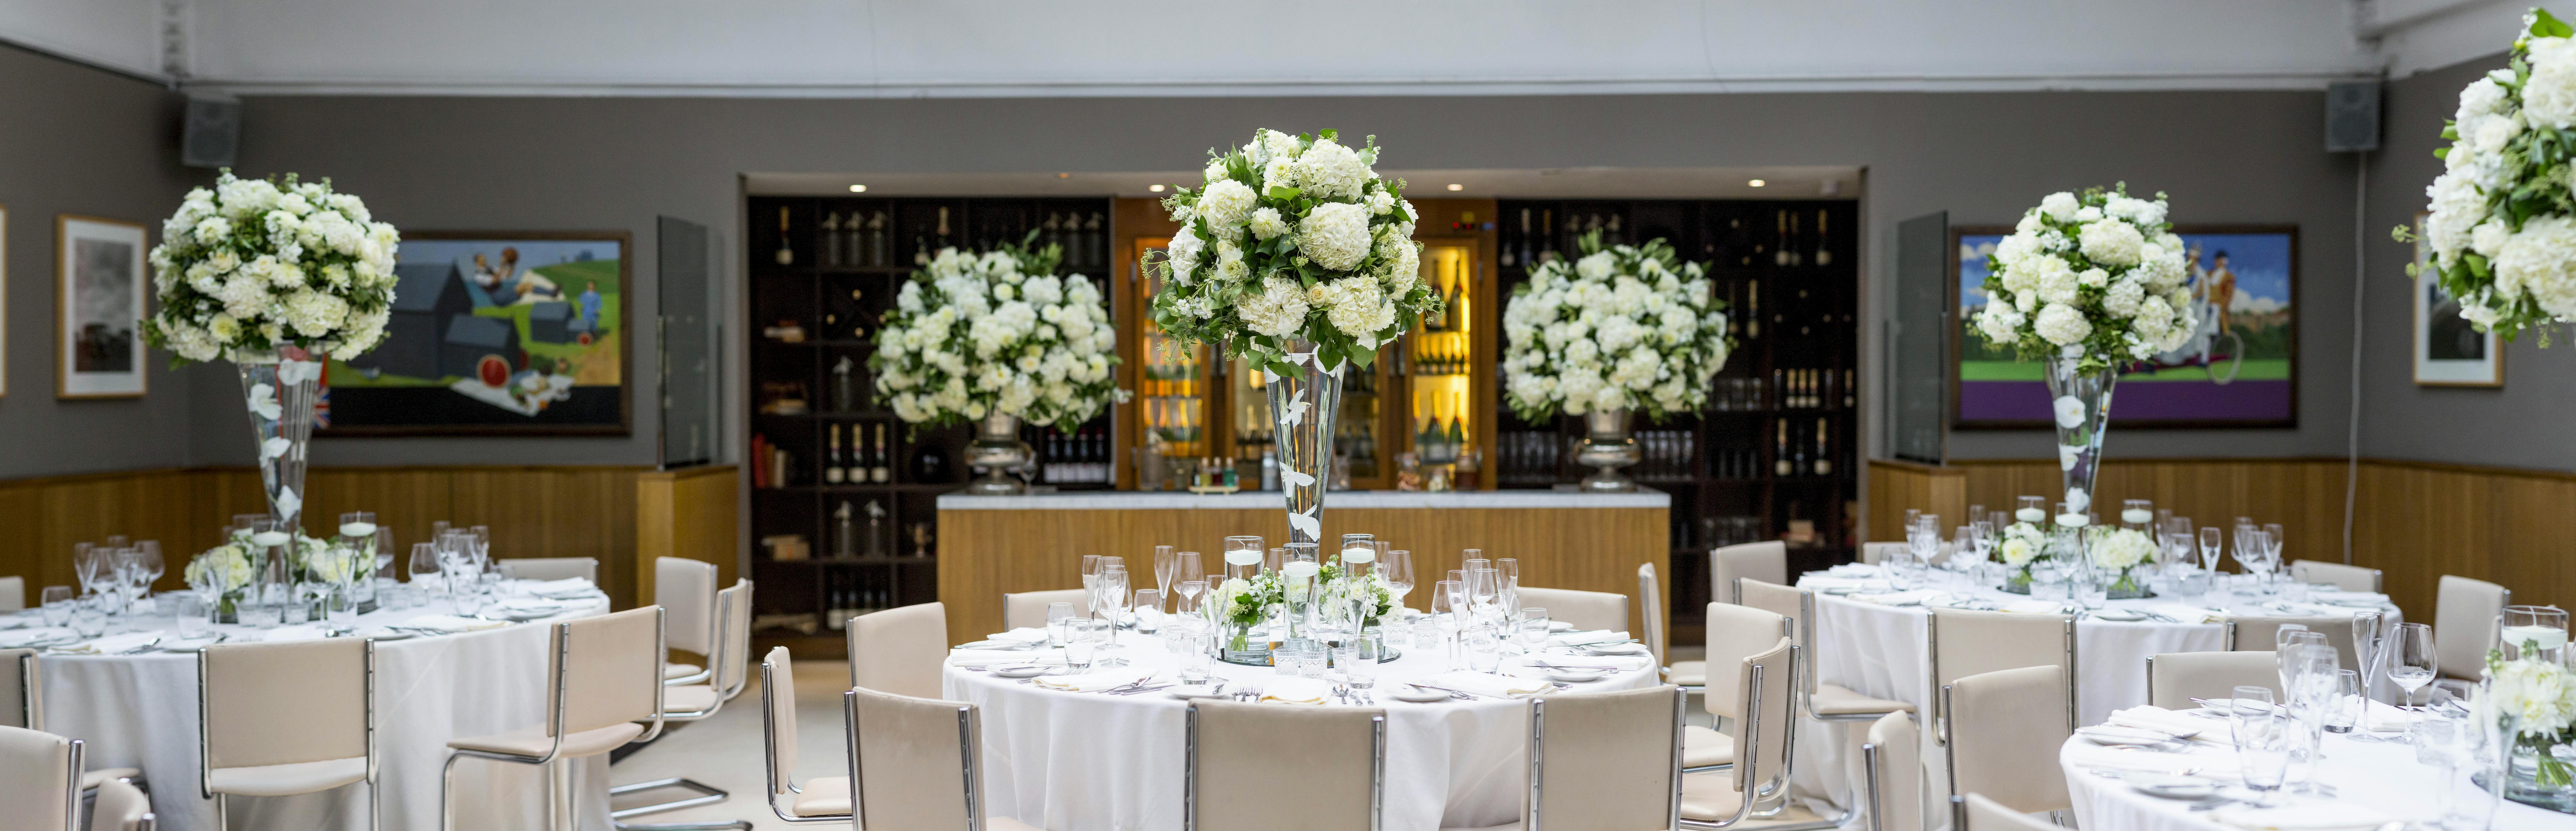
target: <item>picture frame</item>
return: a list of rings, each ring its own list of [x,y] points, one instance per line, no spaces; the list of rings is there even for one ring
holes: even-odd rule
[[[8,352],[7,301],[7,255],[8,251],[7,232],[8,210],[6,204],[0,204],[0,399],[5,399],[8,389],[8,374],[5,370]]]
[[[63,213],[57,217],[55,336],[56,395],[60,399],[102,399],[142,397],[147,393],[146,350],[142,343],[139,322],[148,315],[148,234],[143,224]]]
[[[2410,347],[2415,385],[2433,387],[2501,388],[2504,384],[2504,342],[2493,332],[2480,332],[2459,316],[2457,302],[2441,288],[2438,274],[2430,268],[2430,252],[2423,239],[2423,226],[2428,214],[2419,211],[2415,216],[2414,262],[2420,267],[2414,281],[2411,306],[2412,321]]]
[[[385,341],[364,355],[325,361],[323,404],[327,415],[316,422],[317,437],[456,435],[523,436],[624,436],[632,433],[632,258],[637,254],[626,230],[566,231],[493,230],[489,231],[405,231],[396,262],[396,298]]]
[[[2185,346],[2122,374],[2109,424],[2122,429],[2203,429],[2296,428],[2297,424],[2297,285],[2299,278],[2299,228],[2287,224],[2175,225],[2172,231],[2185,240],[2194,302],[2201,304],[2201,332]],[[1984,257],[2012,226],[1966,225],[1949,228],[1947,304],[1957,315],[1947,336],[1954,347],[1949,365],[1954,430],[2050,429],[2049,407],[2041,361],[2015,361],[2010,350],[1987,345],[1972,329],[1983,300]],[[2213,290],[2226,297],[2227,315],[2209,314],[2220,303],[2208,296]]]

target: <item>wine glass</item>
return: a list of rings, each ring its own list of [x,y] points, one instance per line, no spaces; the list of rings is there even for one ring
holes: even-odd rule
[[[2398,625],[2386,647],[2388,651],[2388,678],[2405,692],[2405,705],[2412,706],[2415,693],[2435,679],[2438,668],[2438,657],[2435,651],[2432,626],[2420,623],[2403,623]]]
[[[1154,546],[1153,563],[1158,591],[1157,611],[1161,611],[1159,598],[1169,596],[1171,587],[1178,572],[1178,562],[1174,546],[1166,545]]]
[[[1174,578],[1181,581],[1177,586],[1179,601],[1188,608],[1176,607],[1175,612],[1186,612],[1197,608],[1196,598],[1210,586],[1205,580],[1207,573],[1203,569],[1201,552],[1183,551],[1175,553]],[[1198,588],[1192,589],[1191,583],[1196,583]]]
[[[98,574],[101,567],[101,561],[96,553],[98,548],[88,541],[74,544],[73,557],[76,580],[84,595],[94,590],[98,580]]]
[[[1175,616],[1189,616],[1199,611],[1198,598],[1205,593],[1208,584],[1202,579],[1188,579],[1181,582],[1176,586],[1177,596],[1173,611]]]
[[[1137,620],[1135,626],[1140,633],[1144,631],[1146,612],[1150,609],[1159,615],[1165,595],[1160,589],[1140,589],[1133,592],[1133,602],[1131,608],[1136,610]],[[1165,621],[1158,620],[1155,624],[1158,631]]]
[[[1507,614],[1514,614],[1519,609],[1518,598],[1519,564],[1516,558],[1500,558],[1495,561],[1498,572],[1498,592],[1497,601],[1501,610]]]
[[[1414,567],[1409,550],[1387,550],[1381,557],[1380,572],[1394,598],[1396,607],[1403,608],[1405,596],[1415,584]]]
[[[440,576],[442,567],[440,552],[435,542],[421,542],[414,544],[408,566],[410,582],[417,585]]]
[[[63,585],[44,586],[40,592],[39,607],[45,625],[49,627],[63,627],[70,621],[70,614],[77,597],[74,587]]]

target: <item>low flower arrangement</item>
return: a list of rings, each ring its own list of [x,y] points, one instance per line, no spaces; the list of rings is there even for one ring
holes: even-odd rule
[[[1502,318],[1507,342],[1503,364],[1510,407],[1525,420],[1539,422],[1557,414],[1580,415],[1591,411],[1642,410],[1658,420],[1671,413],[1695,411],[1704,405],[1712,377],[1724,366],[1732,346],[1722,301],[1715,300],[1701,263],[1681,263],[1670,245],[1660,238],[1640,246],[1601,246],[1597,230],[1578,239],[1583,255],[1571,264],[1553,259],[1539,266],[1528,281],[1515,288]]]
[[[2540,660],[2526,647],[2523,657],[2507,661],[2500,650],[2489,653],[2485,678],[2474,701],[2473,711],[2483,723],[2495,724],[2513,733],[2512,764],[2516,791],[2554,794],[2561,802],[2576,796],[2576,672],[2558,662]]]
[[[2005,527],[1995,555],[2000,563],[2009,569],[2003,589],[2012,593],[2028,594],[2033,581],[2032,566],[2053,556],[2051,541],[2048,534],[2037,525],[2029,522],[2017,522]]]
[[[2117,575],[2106,587],[2106,597],[2110,599],[2146,598],[2150,593],[2135,571],[2139,566],[2154,562],[2157,549],[2156,543],[2143,532],[2125,528],[2103,527],[2094,529],[2087,554],[2094,568]]]
[[[946,248],[899,289],[894,308],[875,337],[876,350],[867,363],[876,375],[876,388],[905,422],[941,425],[977,420],[994,413],[1015,416],[1028,423],[1070,429],[1094,417],[1111,402],[1128,400],[1114,380],[1116,329],[1109,322],[1099,289],[1083,275],[1054,276],[1061,258],[1060,246],[1029,247],[1030,238],[977,256]]]

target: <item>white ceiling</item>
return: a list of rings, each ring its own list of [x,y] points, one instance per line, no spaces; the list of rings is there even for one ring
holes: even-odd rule
[[[2509,41],[2520,4],[2486,0],[1631,0],[1613,3],[1494,0],[1464,4],[1359,0],[1031,3],[958,0],[766,0],[750,4],[670,0],[9,0],[0,3],[0,38],[145,77],[180,78],[193,88],[244,94],[484,94],[904,97],[935,96],[1524,94],[1861,90],[2302,88],[2394,68],[2402,74],[2497,52]]]
[[[1857,199],[1861,193],[1861,169],[1851,166],[1767,166],[1716,168],[1575,168],[1532,170],[1381,170],[1382,177],[1404,180],[1409,198],[1492,198]],[[744,192],[761,195],[852,195],[850,185],[865,185],[867,196],[1089,196],[1154,197],[1166,192],[1150,191],[1151,185],[1198,184],[1199,171],[1146,171],[1117,173],[756,173],[744,175]]]

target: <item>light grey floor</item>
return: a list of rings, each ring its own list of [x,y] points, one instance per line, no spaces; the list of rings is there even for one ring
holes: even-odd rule
[[[756,666],[745,690],[714,717],[674,728],[651,746],[614,765],[611,780],[620,784],[678,776],[687,777],[731,792],[731,798],[718,804],[628,818],[628,822],[653,823],[734,819],[751,820],[757,829],[830,828],[811,824],[793,826],[780,820],[760,801],[765,787],[763,725],[759,679]],[[794,665],[798,719],[798,782],[813,776],[845,776],[847,765],[842,726],[840,693],[847,688],[848,667],[842,661],[797,661]],[[618,808],[685,797],[692,792],[673,789],[620,797],[614,805]]]

